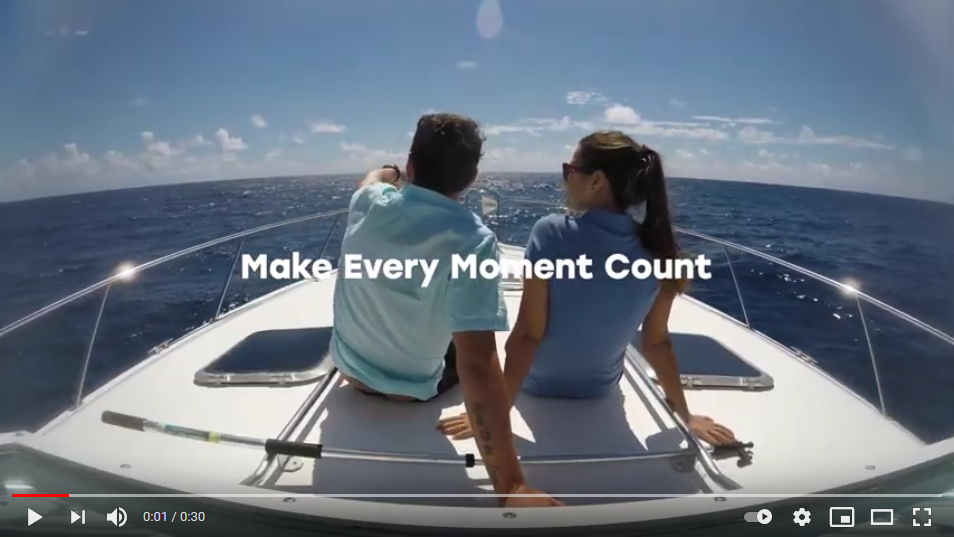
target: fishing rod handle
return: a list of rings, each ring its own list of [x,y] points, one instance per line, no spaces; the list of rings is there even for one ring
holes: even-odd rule
[[[268,439],[265,443],[265,451],[270,455],[278,455],[297,456],[316,459],[320,459],[322,455],[323,444],[314,444],[299,442],[284,441],[275,439]]]
[[[104,411],[101,416],[101,420],[103,423],[129,429],[139,431],[144,431],[146,420],[143,418],[115,412],[111,411]]]

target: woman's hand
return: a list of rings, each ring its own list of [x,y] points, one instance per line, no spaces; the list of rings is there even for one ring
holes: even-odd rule
[[[706,442],[713,446],[729,444],[737,440],[731,430],[724,426],[715,422],[707,416],[691,415],[688,420],[687,427],[697,438]]]
[[[438,421],[437,429],[446,435],[450,436],[454,440],[461,440],[473,437],[473,432],[470,423],[469,417],[467,413],[463,413],[459,415],[442,419]]]

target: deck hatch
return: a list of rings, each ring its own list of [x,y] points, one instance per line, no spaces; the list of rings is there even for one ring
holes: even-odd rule
[[[683,386],[692,389],[705,389],[709,388],[745,390],[769,390],[773,388],[774,382],[771,376],[756,367],[712,338],[696,334],[672,333],[670,337],[678,361]],[[641,355],[637,352],[637,359],[654,380],[655,374]],[[638,349],[640,336],[636,336],[633,345]]]
[[[332,366],[328,357],[332,328],[328,327],[258,331],[251,334],[195,374],[194,381],[196,385],[213,387],[234,386],[287,386],[307,384],[322,378]]]

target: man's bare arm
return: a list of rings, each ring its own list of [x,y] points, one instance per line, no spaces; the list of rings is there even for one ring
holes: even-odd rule
[[[511,494],[517,487],[526,484],[513,443],[510,418],[510,401],[496,350],[496,339],[493,331],[454,333],[454,342],[458,355],[458,369],[464,402],[485,467],[497,494]]]

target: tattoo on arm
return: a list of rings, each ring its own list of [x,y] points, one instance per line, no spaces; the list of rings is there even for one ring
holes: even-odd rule
[[[494,451],[491,442],[491,435],[486,426],[484,418],[482,405],[476,405],[473,411],[474,430],[479,441],[479,447],[482,449],[485,467],[491,482],[496,484],[497,480],[497,469],[492,459]]]

